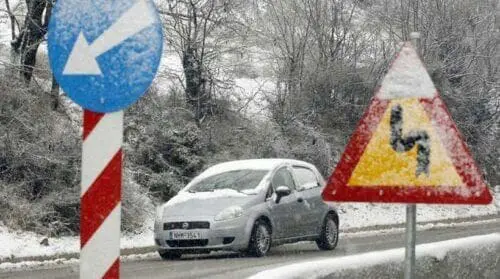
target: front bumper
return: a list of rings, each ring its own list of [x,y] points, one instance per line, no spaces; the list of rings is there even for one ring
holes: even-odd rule
[[[206,252],[216,250],[227,250],[238,251],[245,250],[248,246],[251,230],[251,223],[246,215],[237,218],[224,221],[214,221],[213,216],[185,217],[181,216],[164,218],[161,222],[155,221],[155,243],[158,250],[176,250],[188,253]],[[171,222],[199,222],[205,221],[210,223],[210,228],[206,229],[189,229],[185,230],[181,229],[164,229],[164,223]],[[172,238],[172,232],[197,232],[202,236],[198,239],[178,240]]]

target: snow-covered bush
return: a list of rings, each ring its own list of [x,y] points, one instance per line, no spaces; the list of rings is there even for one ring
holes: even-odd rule
[[[79,230],[81,142],[79,127],[72,122],[73,112],[52,111],[51,97],[40,88],[29,87],[14,78],[0,77],[0,91],[2,95],[0,102],[0,221],[12,228],[35,231],[46,235],[77,234]],[[132,175],[124,171],[122,230],[133,231],[143,226],[148,214],[154,211],[146,190],[131,180]]]
[[[134,233],[147,226],[147,223],[154,218],[155,208],[153,204],[149,193],[145,187],[142,187],[133,180],[133,175],[130,170],[125,170],[124,172],[122,194],[122,218],[121,228],[122,232],[129,232]]]
[[[200,171],[204,164],[203,153],[203,147],[200,142],[202,130],[195,124],[193,114],[182,105],[182,101],[166,94],[159,94],[153,87],[150,92],[128,111],[126,116],[125,141],[126,154],[129,168],[133,171],[135,181],[145,188],[155,197],[165,201],[169,199],[195,175]],[[176,102],[181,105],[175,106]]]
[[[71,232],[77,228],[78,217],[75,213],[79,197],[78,188],[80,156],[78,146],[78,132],[71,124],[68,118],[51,109],[51,98],[39,88],[28,87],[13,77],[0,77],[0,90],[2,97],[0,104],[0,219],[9,226],[52,234]]]

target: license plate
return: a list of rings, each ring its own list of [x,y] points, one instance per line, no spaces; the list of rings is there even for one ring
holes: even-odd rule
[[[197,239],[201,239],[201,233],[199,232],[194,232],[189,231],[185,232],[170,232],[170,239],[175,240],[182,240]]]

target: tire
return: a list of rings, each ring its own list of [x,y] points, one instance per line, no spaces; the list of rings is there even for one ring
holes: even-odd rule
[[[334,250],[338,243],[338,233],[339,235],[338,225],[333,214],[329,213],[325,218],[321,231],[320,236],[316,241],[317,246],[321,250]]]
[[[182,255],[182,253],[177,251],[158,251],[159,254],[162,259],[167,260],[171,260],[180,259]]]
[[[251,256],[258,257],[262,257],[266,255],[269,250],[271,246],[271,230],[269,226],[266,222],[261,220],[257,220],[254,225],[251,235],[249,245],[247,253]]]

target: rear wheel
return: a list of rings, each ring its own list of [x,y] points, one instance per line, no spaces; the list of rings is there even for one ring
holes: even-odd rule
[[[182,255],[182,253],[177,251],[158,251],[159,254],[161,258],[165,260],[169,260],[180,259]]]
[[[332,213],[329,213],[325,218],[323,226],[321,232],[320,237],[316,241],[318,248],[322,250],[332,250],[336,248],[338,241],[338,225]]]
[[[257,220],[253,228],[249,244],[248,252],[250,256],[260,257],[265,256],[269,250],[271,245],[271,231],[269,225],[265,222],[261,220]]]

